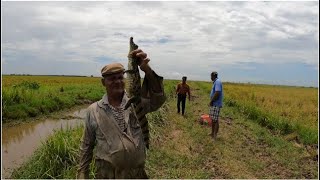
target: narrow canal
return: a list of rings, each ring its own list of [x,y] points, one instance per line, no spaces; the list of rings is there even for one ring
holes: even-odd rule
[[[15,168],[19,167],[24,162],[25,162],[41,144],[41,143],[45,141],[47,137],[53,134],[54,130],[63,129],[69,127],[73,128],[82,124],[86,114],[86,108],[83,108],[73,112],[70,112],[66,115],[70,118],[66,119],[48,119],[31,122],[5,128],[2,129],[2,178],[9,178]]]

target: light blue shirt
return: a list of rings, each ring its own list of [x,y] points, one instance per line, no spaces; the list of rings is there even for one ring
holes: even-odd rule
[[[216,80],[214,81],[210,95],[210,100],[213,97],[216,91],[220,91],[220,94],[217,100],[213,102],[213,106],[215,106],[222,107],[223,95],[223,89],[222,84],[220,80],[221,79],[216,78]]]

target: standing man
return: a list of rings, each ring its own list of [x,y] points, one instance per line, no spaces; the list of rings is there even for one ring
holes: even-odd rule
[[[177,112],[180,113],[180,103],[182,103],[182,115],[184,115],[185,111],[185,104],[187,95],[188,93],[188,98],[190,102],[190,88],[188,84],[186,82],[187,78],[188,77],[184,76],[182,78],[182,83],[180,83],[178,84],[176,89],[176,93],[178,97],[177,102]]]
[[[129,99],[125,91],[124,69],[123,65],[119,63],[115,63],[104,66],[101,71],[102,77],[101,81],[107,92],[100,101],[98,101],[89,106],[85,120],[84,132],[80,148],[80,163],[78,171],[77,178],[84,179],[89,179],[89,166],[92,160],[95,151],[96,179],[135,179],[133,178],[143,179],[148,178],[144,168],[146,157],[146,147],[144,143],[141,127],[138,121],[136,113],[148,113],[157,110],[165,101],[165,96],[163,88],[163,78],[159,76],[152,70],[148,64],[150,60],[142,50],[138,49],[131,52],[132,56],[139,59],[139,66],[141,70],[145,72],[141,102],[141,111],[135,112],[132,105],[127,109],[124,108]],[[93,152],[94,146],[96,150]]]
[[[220,108],[222,108],[223,94],[223,89],[222,84],[219,78],[218,77],[218,73],[214,71],[214,72],[211,73],[211,79],[213,82],[212,91],[211,89],[210,98],[210,102],[209,104],[210,108],[209,113],[210,117],[212,120],[212,131],[210,135],[212,136],[213,140],[216,140],[218,131],[219,129],[219,118]]]

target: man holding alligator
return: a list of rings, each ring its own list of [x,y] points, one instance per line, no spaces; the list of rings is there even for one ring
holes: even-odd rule
[[[136,112],[132,106],[125,108],[129,99],[125,90],[125,83],[124,78],[125,68],[119,63],[115,63],[107,65],[101,69],[102,78],[101,81],[107,92],[100,101],[96,102],[89,106],[85,122],[83,138],[81,143],[80,166],[78,170],[77,178],[85,179],[89,178],[89,166],[92,160],[94,147],[96,147],[95,152],[96,178],[101,179],[107,179],[114,178],[119,179],[136,178],[143,179],[148,178],[144,168],[146,156],[146,144],[144,141],[142,131],[137,116],[138,113],[148,113],[157,110],[165,101],[165,97],[163,87],[163,78],[157,75],[148,64],[150,60],[145,52],[140,49],[137,49],[130,52],[129,57],[133,57],[138,61],[137,63],[142,71],[144,71],[145,76],[141,91],[141,112]]]

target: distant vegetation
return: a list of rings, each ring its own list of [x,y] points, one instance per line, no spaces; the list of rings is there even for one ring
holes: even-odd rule
[[[264,85],[224,83],[224,96],[225,94],[224,105],[237,108],[241,113],[246,115],[248,119],[252,120],[263,126],[282,134],[288,134],[294,132],[299,133],[299,140],[308,144],[316,143],[318,139],[318,88],[290,87],[286,86]],[[55,111],[71,107],[78,104],[89,103],[100,99],[105,91],[104,87],[101,85],[100,78],[88,77],[38,76],[3,76],[2,94],[3,120],[5,122],[12,121],[29,117],[35,117],[41,114],[46,114]],[[179,80],[165,80],[165,90],[168,98],[174,98],[175,94],[175,87]],[[203,82],[197,81],[197,87],[192,87],[203,91],[205,96],[209,96],[211,86],[211,82]]]
[[[147,154],[146,171],[151,178],[169,179],[173,178],[200,179],[232,179],[236,178],[245,179],[318,179],[317,163],[314,159],[315,155],[311,155],[300,145],[286,140],[283,135],[298,133],[298,137],[301,142],[308,144],[317,144],[317,132],[316,127],[318,119],[316,113],[318,108],[314,101],[317,97],[317,89],[259,85],[224,83],[225,100],[221,116],[221,128],[218,142],[212,143],[207,134],[211,128],[201,127],[197,122],[199,114],[208,112],[207,102],[212,84],[208,82],[188,81],[192,88],[193,97],[187,103],[187,116],[183,117],[176,114],[175,86],[180,80],[164,80],[167,99],[165,105],[157,111],[148,115],[151,135],[151,148]],[[78,157],[80,141],[82,135],[83,127],[58,131],[43,144],[28,162],[14,172],[11,178],[44,179],[50,178],[67,179],[75,179],[79,161]],[[83,83],[99,89],[101,85],[98,81],[90,83],[90,79],[83,79]],[[94,178],[94,166],[90,166],[90,178]],[[60,94],[61,88],[56,83],[57,90]],[[226,124],[227,119],[231,120],[230,124]],[[59,81],[67,80],[60,77]],[[306,111],[311,115],[302,114]],[[64,92],[67,86],[63,86]],[[300,107],[298,102],[303,103]],[[79,83],[80,79],[74,82]]]
[[[77,171],[79,160],[80,141],[82,136],[83,126],[78,127],[74,129],[59,130],[55,132],[54,136],[52,136],[45,142],[41,148],[39,148],[29,160],[28,162],[18,169],[13,173],[12,178],[17,179],[75,179]],[[156,128],[151,126],[162,126],[165,122],[165,113],[163,112],[167,110],[167,105],[165,105],[157,111],[147,115],[148,119],[151,121],[150,126],[152,136],[158,132],[154,132]],[[95,178],[95,174],[94,159],[92,164],[91,162],[90,171],[90,178]]]
[[[59,76],[74,77],[87,77],[89,76],[74,75],[39,75],[25,74],[10,74],[10,76]],[[9,74],[4,74],[5,76],[9,76]],[[93,77],[93,75],[90,76]]]
[[[295,131],[299,133],[300,140],[309,144],[317,142],[318,136],[318,89],[314,88],[293,87],[281,86],[261,85],[229,84],[224,85],[226,94],[225,104],[229,106],[236,106],[242,113],[246,114],[248,118],[258,122],[260,124],[283,134],[288,134]]]
[[[307,144],[314,144],[318,142],[318,88],[297,87],[291,86],[261,85],[242,83],[223,83],[224,91],[224,106],[234,107],[242,114],[246,115],[248,120],[252,120],[269,129],[284,135],[292,133],[298,133],[298,140]],[[212,84],[208,82],[201,82],[197,81],[198,87],[193,87],[203,90],[208,98],[210,93]],[[180,81],[171,80],[166,82],[165,88],[171,89],[170,95],[175,94],[171,91],[174,91],[175,84]]]
[[[99,99],[105,91],[103,87],[100,84],[100,78],[86,77],[74,77],[52,76],[3,76],[2,93],[2,109],[3,113],[2,117],[4,122],[12,121],[29,117],[35,117],[41,114],[47,114],[59,110],[71,107],[78,104],[90,103]]]

